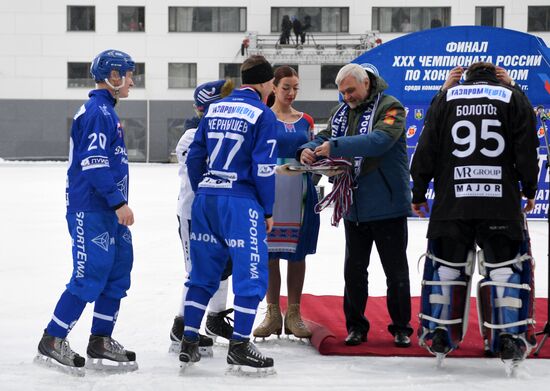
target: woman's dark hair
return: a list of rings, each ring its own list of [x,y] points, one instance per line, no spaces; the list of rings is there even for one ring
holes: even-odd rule
[[[295,76],[298,77],[298,73],[295,69],[287,65],[283,65],[276,68],[274,73],[274,77],[273,84],[278,87],[280,80],[286,77],[291,77]],[[266,105],[271,108],[275,102],[275,96],[274,92],[271,92],[266,101]]]
[[[282,78],[289,77],[294,77],[292,76],[298,77],[298,75],[297,71],[293,68],[287,65],[283,65],[276,68],[274,74],[274,78],[273,83],[276,87],[277,86]]]

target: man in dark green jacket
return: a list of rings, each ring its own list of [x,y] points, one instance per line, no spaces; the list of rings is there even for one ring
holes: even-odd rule
[[[345,101],[332,111],[327,128],[319,133],[314,140],[302,146],[297,155],[302,164],[310,164],[322,157],[343,157],[353,160],[355,165],[355,187],[353,191],[353,202],[344,218],[346,236],[344,309],[348,334],[345,343],[349,345],[357,345],[366,340],[369,329],[369,323],[364,314],[368,295],[368,268],[372,246],[375,242],[386,275],[387,287],[387,305],[392,322],[388,327],[397,347],[409,347],[412,330],[409,324],[411,318],[409,276],[406,252],[407,242],[407,218],[410,214],[410,180],[406,147],[405,124],[405,111],[401,103],[394,97],[384,94],[387,83],[373,71],[368,72],[357,64],[349,64],[341,68],[336,78],[336,84]]]

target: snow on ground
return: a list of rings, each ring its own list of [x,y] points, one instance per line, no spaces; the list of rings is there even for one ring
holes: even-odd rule
[[[128,348],[136,350],[140,369],[135,373],[108,376],[89,372],[84,378],[75,378],[31,364],[38,341],[71,272],[70,241],[65,222],[64,188],[66,163],[7,162],[0,162],[0,367],[0,390],[214,390],[248,389],[253,390],[300,390],[307,388],[322,390],[368,389],[373,390],[488,390],[547,389],[550,376],[548,360],[528,360],[516,378],[505,378],[503,364],[495,359],[448,359],[443,369],[436,370],[434,358],[337,357],[320,355],[313,347],[288,339],[272,340],[259,344],[261,350],[275,359],[277,375],[262,379],[225,376],[225,347],[216,346],[214,359],[204,359],[184,376],[180,375],[177,357],[168,354],[168,333],[180,302],[183,267],[175,210],[178,189],[177,166],[171,165],[131,164],[130,204],[135,213],[137,223],[132,227],[135,256],[132,287],[122,305],[114,336]],[[341,295],[343,291],[343,263],[344,241],[343,227],[330,227],[330,210],[322,213],[322,224],[317,255],[309,257],[304,293]],[[537,261],[537,297],[547,296],[547,247],[548,229],[545,221],[530,221],[533,250]],[[409,225],[409,259],[412,293],[417,296],[420,290],[417,260],[425,248],[426,221],[410,220]],[[88,306],[69,338],[74,351],[85,354],[93,306]],[[374,251],[370,269],[371,295],[385,295],[383,273]],[[261,322],[266,304],[262,304],[258,318]]]

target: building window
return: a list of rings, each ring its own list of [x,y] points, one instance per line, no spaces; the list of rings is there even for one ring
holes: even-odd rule
[[[528,6],[528,31],[550,31],[550,6]]]
[[[450,21],[451,7],[372,7],[372,29],[385,33],[393,32],[404,33],[439,27],[443,27],[450,26]]]
[[[91,62],[69,62],[67,65],[67,70],[68,88],[92,88],[96,85],[90,74],[90,70]]]
[[[133,79],[135,89],[136,88],[145,88],[145,63],[135,63],[135,70],[133,74]]]
[[[68,88],[93,88],[95,85],[95,81],[91,78],[90,71],[91,62],[68,62]],[[134,88],[145,88],[145,63],[135,63],[136,68],[133,74]]]
[[[475,12],[475,25],[480,26],[503,27],[503,19],[504,7],[476,7]]]
[[[168,88],[195,88],[197,85],[197,63],[169,63],[168,76]]]
[[[339,70],[346,64],[341,64],[339,65],[321,65],[321,89],[337,89],[337,86],[335,82],[336,77]]]
[[[95,31],[95,6],[67,6],[67,31]]]
[[[335,33],[344,32],[349,32],[349,7],[271,7],[271,32],[281,32],[281,27],[284,16],[288,16],[291,20],[296,19],[300,22],[302,31],[306,33],[317,32],[331,32]]]
[[[241,75],[240,71],[241,63],[219,63],[219,75],[220,79],[230,79],[234,82],[235,88],[241,87]]]
[[[169,32],[245,32],[247,28],[246,17],[246,8],[242,7],[169,7]]]
[[[142,162],[146,161],[147,144],[146,129],[146,122],[145,118],[120,118],[121,125],[124,131],[124,138],[129,160],[133,162]]]
[[[118,32],[145,32],[145,7],[141,6],[118,6]]]

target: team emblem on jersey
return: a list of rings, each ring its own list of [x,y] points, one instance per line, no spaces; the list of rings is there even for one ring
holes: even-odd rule
[[[417,126],[416,125],[412,125],[408,127],[406,135],[408,139],[412,137],[416,134],[417,130]]]
[[[294,124],[284,123],[286,133],[295,133],[296,131]]]
[[[92,240],[93,244],[94,243],[107,252],[108,252],[109,248],[108,249],[109,243],[109,234],[108,232],[104,232],[104,233],[99,235],[93,239]]]
[[[418,120],[422,120],[424,117],[424,109],[415,109],[414,114],[415,119]]]
[[[128,178],[126,174],[122,180],[117,183],[117,187],[120,192],[121,192],[123,196],[125,201],[129,200],[128,199]]]
[[[126,229],[125,233],[122,236],[122,237],[128,244],[132,244],[132,238],[131,233],[129,229]]]
[[[545,133],[545,130],[543,126],[540,126],[538,129],[538,130],[537,134],[539,138],[540,138],[544,137]]]
[[[258,174],[256,174],[260,177],[268,177],[274,174],[276,165],[274,164],[258,164]]]
[[[100,106],[99,107],[104,116],[111,116],[110,112],[108,110],[107,106],[104,104]]]

